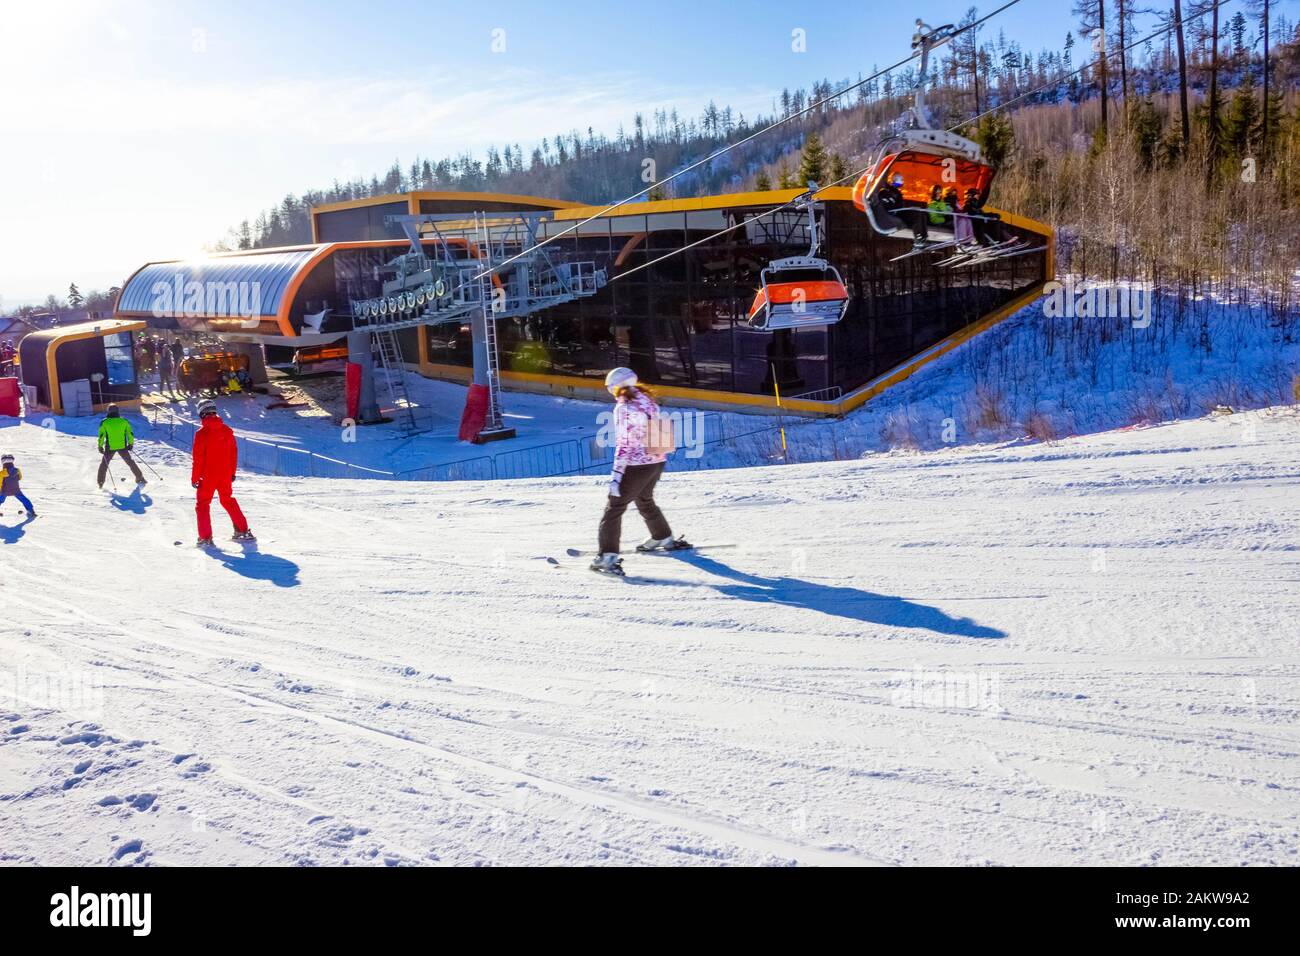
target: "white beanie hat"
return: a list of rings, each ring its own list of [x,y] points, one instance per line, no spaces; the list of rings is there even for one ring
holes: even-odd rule
[[[607,375],[605,379],[605,387],[609,389],[626,386],[635,386],[638,382],[638,377],[634,371],[625,367],[619,367],[611,370]]]

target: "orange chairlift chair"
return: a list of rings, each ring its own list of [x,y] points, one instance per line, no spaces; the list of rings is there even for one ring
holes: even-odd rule
[[[883,236],[912,236],[913,230],[907,222],[881,206],[877,200],[884,185],[900,178],[905,211],[914,215],[924,215],[934,186],[939,185],[946,192],[953,188],[963,198],[973,189],[983,201],[986,197],[997,170],[983,161],[980,145],[966,138],[934,126],[925,102],[925,85],[930,51],[951,41],[956,33],[951,23],[934,29],[917,19],[917,31],[912,40],[912,47],[921,51],[920,72],[913,106],[900,117],[895,130],[875,147],[875,163],[858,179],[853,191],[853,201],[866,215],[873,229]],[[931,242],[918,252],[957,246],[951,217],[946,224],[928,226]]]
[[[839,272],[824,259],[817,256],[819,241],[813,197],[819,187],[814,183],[809,183],[809,190],[798,199],[807,210],[810,247],[807,255],[774,260],[761,271],[761,287],[756,294],[748,314],[749,325],[756,330],[769,331],[835,324],[843,318],[848,306],[848,292]]]

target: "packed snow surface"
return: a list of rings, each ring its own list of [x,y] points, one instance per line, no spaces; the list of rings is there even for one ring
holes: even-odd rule
[[[1290,408],[1035,444],[988,445],[843,462],[666,475],[658,496],[675,529],[713,550],[627,558],[628,581],[594,575],[564,549],[593,547],[604,477],[485,483],[404,483],[242,476],[234,488],[261,542],[245,552],[214,503],[219,551],[195,550],[192,493],[182,452],[142,441],[138,447],[160,474],[139,494],[96,492],[92,439],[26,425],[0,429],[0,446],[16,455],[40,517],[27,522],[11,497],[0,509],[0,861],[11,864],[1297,864],[1299,807],[1300,417]],[[625,521],[625,548],[644,535],[634,511]]]

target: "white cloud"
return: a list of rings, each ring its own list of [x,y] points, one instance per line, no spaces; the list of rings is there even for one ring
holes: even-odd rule
[[[493,74],[491,85],[469,85],[463,77],[430,71],[408,76],[348,76],[308,81],[247,82],[236,76],[224,82],[193,85],[146,82],[126,76],[105,76],[90,84],[51,77],[24,96],[7,97],[0,105],[0,127],[15,135],[56,135],[75,128],[82,137],[113,137],[198,134],[218,136],[290,139],[304,146],[425,142],[430,152],[455,152],[495,143],[536,140],[573,127],[609,132],[621,122],[629,126],[634,112],[676,107],[686,116],[699,111],[707,97],[687,87],[651,86],[631,75],[564,76],[521,71]],[[712,91],[711,96],[753,112],[764,107],[769,93]]]

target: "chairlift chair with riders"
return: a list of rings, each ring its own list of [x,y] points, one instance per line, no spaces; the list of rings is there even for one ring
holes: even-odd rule
[[[853,191],[853,202],[864,213],[875,231],[884,236],[911,236],[913,231],[905,220],[882,207],[878,200],[884,185],[900,179],[905,212],[925,216],[934,185],[941,186],[945,192],[954,188],[961,197],[974,188],[982,199],[987,197],[996,170],[983,161],[981,147],[973,141],[933,125],[925,100],[930,51],[951,41],[957,32],[951,24],[932,28],[917,19],[917,31],[912,40],[912,48],[922,51],[914,106],[902,114],[894,132],[876,145],[874,164],[858,179]],[[947,226],[930,226],[928,231],[938,237],[933,246],[956,244],[950,219]]]
[[[810,243],[809,254],[773,260],[760,272],[761,288],[757,291],[748,314],[750,328],[762,331],[769,331],[835,324],[843,318],[848,306],[848,292],[840,274],[826,259],[818,257],[819,241],[813,197],[819,188],[810,181],[808,191],[797,199],[807,209]]]

